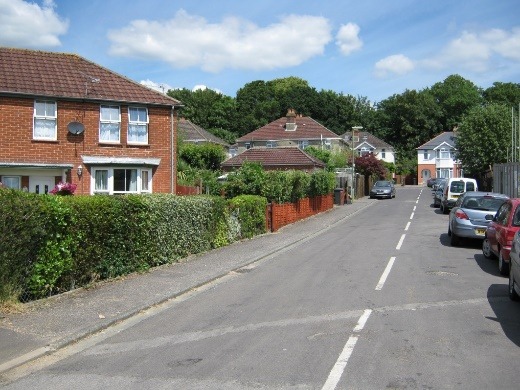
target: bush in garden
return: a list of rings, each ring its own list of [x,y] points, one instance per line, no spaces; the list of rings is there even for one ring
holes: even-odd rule
[[[336,185],[335,174],[330,172],[320,170],[312,173],[310,182],[309,187],[309,196],[311,197],[332,194]]]
[[[266,233],[265,216],[267,204],[267,199],[261,196],[247,195],[241,195],[230,200],[229,202],[231,210],[237,212],[240,223],[241,234],[241,238],[250,238],[256,235]]]

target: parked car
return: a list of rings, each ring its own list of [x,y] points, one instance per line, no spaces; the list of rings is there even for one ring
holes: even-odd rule
[[[432,186],[432,191],[436,191],[439,187],[444,185],[448,180],[449,179],[444,178],[440,178],[436,180],[436,181]]]
[[[437,184],[435,185],[436,189],[433,192],[433,204],[435,208],[441,207],[440,206],[442,197],[445,185],[446,185],[446,181],[444,181]]]
[[[454,206],[459,196],[463,193],[469,191],[478,191],[478,187],[475,179],[467,178],[450,178],[446,184],[442,197],[440,207],[443,214],[448,214],[450,209]]]
[[[436,182],[439,179],[437,178],[429,178],[427,181],[427,187],[433,187],[433,186]]]
[[[510,299],[516,301],[520,300],[520,230],[515,234],[511,248],[510,257],[509,285],[509,295]]]
[[[386,180],[381,180],[375,182],[370,192],[370,198],[395,198],[396,194],[394,183],[390,181]]]
[[[491,222],[488,226],[486,230],[482,248],[483,253],[486,258],[498,257],[498,266],[500,274],[505,275],[509,273],[510,252],[515,233],[520,230],[520,198],[511,198],[502,204]]]
[[[448,235],[452,246],[457,246],[460,242],[460,238],[480,239],[484,239],[486,230],[499,208],[505,201],[509,199],[505,194],[472,191],[463,193],[457,200],[449,215]]]

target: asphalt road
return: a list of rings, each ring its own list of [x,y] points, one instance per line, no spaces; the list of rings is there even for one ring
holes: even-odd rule
[[[116,325],[99,334],[79,342],[25,369],[14,382],[4,385],[7,389],[266,389],[520,389],[520,305],[509,301],[507,294],[507,279],[499,275],[496,262],[483,257],[478,243],[468,242],[457,248],[451,247],[447,235],[447,217],[433,208],[430,188],[398,188],[396,199],[379,201],[333,227],[228,275]]]

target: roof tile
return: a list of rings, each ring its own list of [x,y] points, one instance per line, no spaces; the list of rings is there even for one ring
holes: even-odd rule
[[[158,105],[179,106],[180,102],[161,93],[153,90],[132,80],[74,54],[61,53],[0,47],[0,95],[23,95],[41,97],[95,100]]]

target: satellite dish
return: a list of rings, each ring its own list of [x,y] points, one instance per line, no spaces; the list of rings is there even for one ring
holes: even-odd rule
[[[67,126],[68,130],[71,134],[78,135],[84,132],[84,126],[82,123],[73,121],[74,122],[70,122]]]

